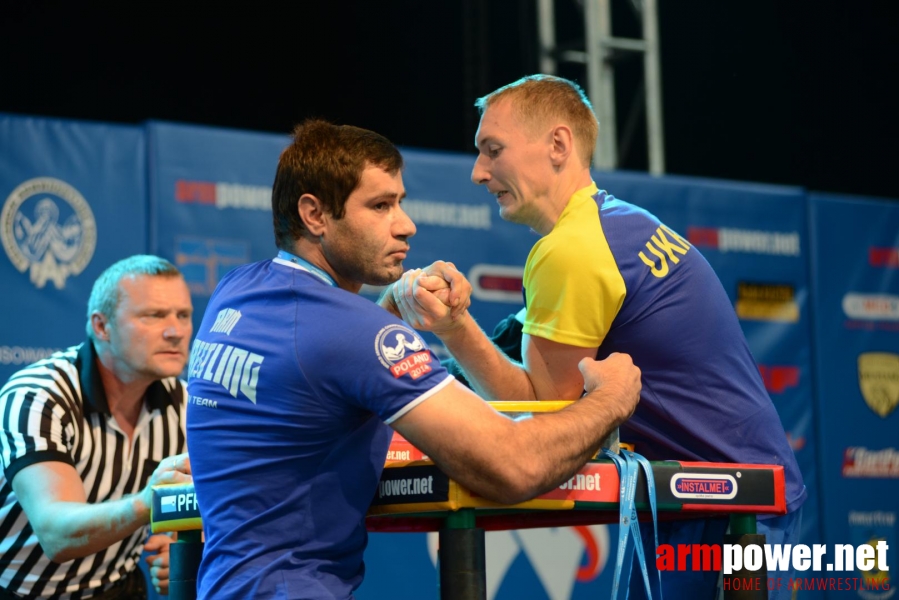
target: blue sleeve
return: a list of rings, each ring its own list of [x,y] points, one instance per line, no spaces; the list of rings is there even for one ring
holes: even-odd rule
[[[340,311],[335,315],[317,314],[321,322],[337,324],[335,331],[317,344],[304,344],[308,349],[317,345],[317,351],[304,353],[299,359],[308,378],[312,374],[322,388],[320,392],[331,397],[340,397],[379,416],[385,422],[390,422],[449,383],[452,378],[418,333],[407,324],[365,299],[357,298],[359,302],[353,302],[352,311],[345,306],[319,306],[322,311]]]

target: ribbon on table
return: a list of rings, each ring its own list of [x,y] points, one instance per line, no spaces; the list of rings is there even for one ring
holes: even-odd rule
[[[656,492],[651,465],[643,456],[622,448],[620,455],[607,449],[603,449],[603,454],[615,464],[619,475],[620,485],[620,510],[618,547],[611,598],[616,599],[626,597],[627,585],[621,586],[622,575],[628,582],[635,550],[640,565],[647,596],[651,600],[652,596],[636,508],[635,495],[640,468],[644,471],[647,483],[647,491],[651,508],[655,547],[652,555],[654,561],[658,545],[657,513]],[[661,600],[661,574],[659,571],[659,595]]]

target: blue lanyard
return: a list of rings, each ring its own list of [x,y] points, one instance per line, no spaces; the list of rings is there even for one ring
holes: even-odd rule
[[[304,259],[283,250],[280,250],[277,256],[278,259],[295,264],[302,270],[312,273],[330,285],[335,287],[339,287],[337,283],[330,274],[310,263]]]
[[[641,569],[648,600],[652,598],[644,551],[640,535],[639,524],[635,503],[635,492],[640,468],[642,467],[646,476],[648,493],[653,521],[654,539],[656,552],[658,546],[656,490],[650,463],[641,455],[622,449],[620,455],[605,448],[602,453],[613,461],[619,474],[620,484],[620,500],[619,539],[611,598],[626,597],[627,586],[621,587],[622,574],[628,579],[635,549]],[[659,571],[659,594],[661,599],[661,575]],[[622,588],[626,593],[621,595]],[[625,565],[628,569],[623,572]],[[657,556],[654,550],[653,557]]]

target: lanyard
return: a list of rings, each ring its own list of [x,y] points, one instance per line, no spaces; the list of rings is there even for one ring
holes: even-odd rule
[[[641,539],[635,501],[635,494],[640,468],[644,469],[653,522],[654,538],[656,552],[658,546],[656,490],[650,463],[641,455],[622,449],[620,455],[605,448],[602,453],[613,461],[619,474],[620,486],[620,502],[619,537],[612,592],[611,598],[620,598],[622,574],[628,581],[635,549],[641,569],[647,596],[651,600],[652,598],[644,551]],[[659,571],[659,594],[661,599],[661,575]],[[653,551],[653,557],[657,556]]]
[[[316,276],[332,286],[338,287],[336,282],[328,273],[312,264],[304,259],[283,250],[280,250],[276,258],[282,261],[291,263],[301,270],[306,271]]]

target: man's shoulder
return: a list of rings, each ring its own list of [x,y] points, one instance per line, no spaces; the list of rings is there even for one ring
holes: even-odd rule
[[[1,396],[14,389],[30,388],[35,389],[57,389],[64,385],[69,388],[74,389],[78,379],[78,368],[79,352],[84,344],[79,344],[53,353],[46,357],[30,364],[12,374],[0,391]]]

